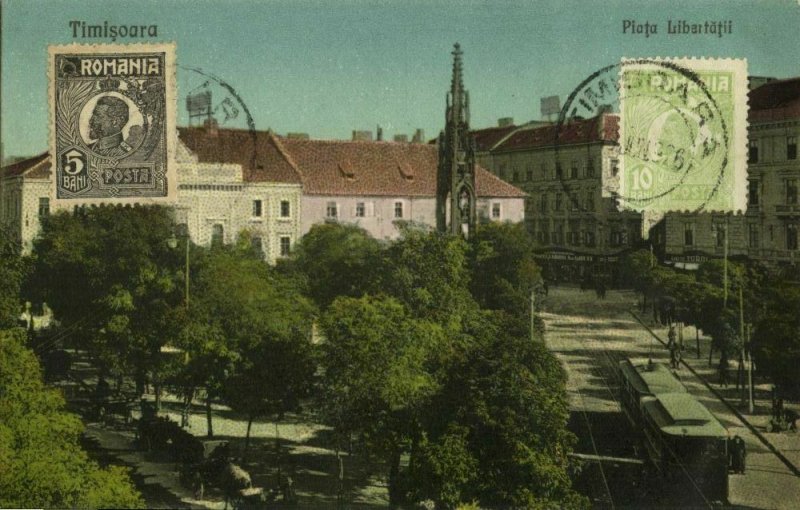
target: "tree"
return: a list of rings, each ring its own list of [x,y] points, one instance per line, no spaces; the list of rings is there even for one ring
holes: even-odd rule
[[[431,402],[424,427],[427,433],[422,453],[411,458],[413,485],[418,486],[417,499],[430,498],[448,508],[477,499],[483,508],[585,508],[588,502],[572,490],[568,472],[568,455],[575,438],[566,428],[569,412],[565,388],[566,376],[559,362],[541,343],[531,342],[525,330],[505,321],[502,314],[484,314],[469,323],[468,332],[475,340],[467,357],[449,372],[449,376]]]
[[[370,236],[366,230],[355,225],[334,223],[315,224],[295,247],[289,266],[305,276],[309,295],[322,311],[338,296],[360,297],[366,293],[374,293],[378,288],[378,282],[381,271],[381,243]]]
[[[327,340],[322,344],[321,362],[323,368],[321,404],[324,421],[334,427],[341,437],[357,434],[361,435],[370,451],[386,460],[389,467],[389,501],[394,505],[401,503],[403,493],[400,478],[400,460],[402,454],[408,452],[414,438],[419,436],[419,413],[424,403],[437,390],[436,380],[429,368],[431,359],[444,342],[442,327],[432,322],[413,318],[400,302],[393,298],[364,296],[358,299],[346,297],[337,298],[323,315],[321,323]]]
[[[768,375],[785,396],[796,398],[800,393],[800,381],[797,376],[797,368],[800,363],[800,307],[800,287],[790,282],[774,280],[768,287],[764,297],[764,313],[755,325],[752,340],[752,347],[759,371]]]
[[[19,251],[15,243],[10,239],[4,236],[0,243],[0,328],[10,328],[16,326],[22,309],[20,296],[21,292],[21,285],[29,269],[29,261],[20,257]]]
[[[143,390],[147,374],[152,372],[157,382],[159,377],[160,349],[169,338],[179,333],[178,323],[174,319],[175,310],[182,301],[181,286],[176,284],[179,277],[179,255],[169,249],[166,241],[173,233],[171,210],[161,207],[122,207],[102,206],[54,214],[44,220],[39,238],[34,242],[33,271],[28,286],[32,300],[47,303],[66,330],[81,341],[80,348],[88,348],[105,369],[135,376],[139,392]]]
[[[402,236],[387,248],[385,278],[381,285],[383,290],[403,303],[414,317],[438,323],[450,332],[459,332],[463,320],[478,307],[469,292],[470,276],[467,255],[468,246],[461,237],[427,230],[411,225],[400,225]]]
[[[83,427],[78,417],[65,411],[65,401],[57,390],[46,388],[42,380],[40,367],[34,354],[23,346],[24,331],[0,331],[0,458],[0,507],[55,507],[60,508],[143,507],[144,503],[129,478],[125,468],[113,467],[102,469],[89,459],[78,443]]]
[[[541,281],[541,272],[533,257],[534,243],[523,223],[499,223],[493,222],[480,226],[471,241],[472,245],[470,265],[472,296],[483,309],[502,310],[515,315],[524,314],[527,318],[531,292]]]

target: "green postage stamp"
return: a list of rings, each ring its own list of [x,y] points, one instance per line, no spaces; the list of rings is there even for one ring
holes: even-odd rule
[[[678,211],[736,212],[745,210],[747,187],[746,151],[747,115],[747,80],[746,61],[735,59],[624,59],[620,69],[620,115],[619,202],[627,209],[659,213]]]
[[[75,45],[49,47],[50,107],[50,141],[53,158],[53,199],[60,204],[137,203],[174,202],[176,186],[174,158],[175,150],[175,44],[89,45]]]

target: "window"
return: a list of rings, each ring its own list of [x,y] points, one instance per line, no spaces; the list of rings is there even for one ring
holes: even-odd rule
[[[224,228],[222,224],[214,224],[212,228],[212,236],[211,240],[212,246],[222,245],[224,242]]]
[[[786,225],[786,250],[798,250],[798,225],[790,223]]]
[[[290,255],[291,247],[291,238],[288,236],[280,236],[279,242],[280,242],[280,257],[286,257]]]
[[[579,210],[579,199],[578,194],[577,192],[573,192],[571,193],[570,194],[570,209],[571,211],[575,211]]]
[[[593,190],[589,190],[586,195],[586,205],[585,207],[586,211],[590,212],[594,212],[594,194]]]
[[[501,216],[501,205],[499,202],[495,202],[493,203],[492,204],[492,209],[491,214],[493,219],[499,219]]]
[[[757,224],[749,224],[748,228],[749,240],[749,248],[759,248],[759,229]]]
[[[755,180],[750,180],[748,184],[748,204],[755,206],[759,205],[759,198],[760,200],[759,191],[759,181]]]
[[[48,197],[39,198],[39,202],[38,213],[39,217],[43,217],[49,215],[50,206]]]
[[[695,227],[694,223],[684,223],[684,246],[694,246],[694,233]]]
[[[502,163],[498,165],[498,170],[497,175],[500,179],[504,179],[505,177],[505,173],[506,165]]]
[[[519,180],[519,172],[515,170],[514,170],[512,174],[512,182],[518,182]]]
[[[588,247],[594,247],[595,245],[596,240],[595,236],[595,232],[591,231],[585,231],[584,235],[585,245]]]
[[[793,160],[797,159],[797,136],[787,136],[787,160]]]
[[[613,159],[611,160],[610,161],[610,167],[612,176],[614,177],[618,176],[619,168],[619,163],[618,159]]]
[[[546,180],[549,179],[547,166],[544,162],[540,164],[541,178],[542,180]]]
[[[526,181],[530,181],[529,182],[533,180],[533,171],[532,167],[528,167],[526,174]]]
[[[578,164],[577,160],[572,160],[571,163],[571,176],[570,174],[571,179],[578,179],[579,172],[578,169]]]
[[[259,258],[263,259],[264,257],[263,244],[261,236],[253,236],[251,239],[251,246],[255,253],[258,254]]]
[[[562,193],[558,192],[560,193],[556,193],[555,197],[555,201],[554,208],[556,211],[560,211],[562,206]]]
[[[290,201],[286,200],[282,200],[280,203],[280,216],[283,218],[289,218],[291,215],[291,210]]]
[[[562,168],[560,163],[557,162],[555,166],[555,177],[558,179],[562,178],[563,174]]]
[[[757,163],[759,159],[759,149],[757,140],[752,140],[749,142],[748,163]]]
[[[586,177],[589,178],[593,178],[595,173],[594,159],[588,158],[586,164]]]
[[[546,213],[547,209],[548,202],[546,194],[542,194],[540,200],[540,212],[542,213]]]
[[[554,226],[555,229],[553,233],[553,243],[560,245],[563,245],[564,241],[564,227],[563,222],[557,222]]]
[[[261,217],[262,215],[262,200],[254,200],[253,203],[252,212],[252,216],[255,217]]]
[[[797,183],[797,179],[785,179],[785,197],[787,205],[796,205],[798,202]]]
[[[365,217],[366,208],[364,202],[358,202],[356,203],[355,216],[358,217]]]
[[[723,248],[725,243],[726,232],[726,228],[723,224],[719,223],[714,225],[713,230],[715,234],[716,244],[716,248]]]
[[[397,218],[403,218],[403,202],[401,201],[396,201],[394,204],[394,217]]]
[[[579,244],[580,238],[579,240],[580,234],[579,227],[577,221],[570,221],[569,223],[568,244],[575,245]]]
[[[327,218],[329,218],[334,219],[338,217],[338,207],[336,202],[328,202],[327,205],[326,210],[326,214]]]

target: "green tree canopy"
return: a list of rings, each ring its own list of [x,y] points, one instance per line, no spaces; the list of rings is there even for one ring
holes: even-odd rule
[[[360,297],[366,293],[373,293],[377,290],[381,272],[381,243],[370,236],[366,230],[355,225],[335,223],[323,223],[314,225],[295,247],[292,257],[288,264],[291,268],[299,271],[305,276],[309,294],[320,309],[324,309],[338,296]]]
[[[369,448],[386,460],[390,467],[390,498],[395,504],[399,497],[398,480],[401,454],[407,451],[412,437],[417,434],[419,413],[424,403],[437,390],[437,382],[430,369],[431,359],[444,342],[444,335],[441,327],[435,323],[413,318],[401,303],[394,298],[366,296],[358,299],[342,297],[335,300],[323,316],[321,323],[327,339],[322,345],[323,378],[321,400],[324,419],[342,435],[359,434],[366,439]]]
[[[529,307],[530,295],[535,286],[541,282],[541,272],[533,257],[534,243],[523,223],[493,222],[480,226],[472,239],[471,266],[471,294],[483,309],[502,310],[514,314],[526,314]]]
[[[92,508],[109,507],[144,507],[143,501],[133,486],[124,468],[116,467],[101,469],[89,459],[77,442],[84,428],[78,417],[65,411],[64,399],[58,391],[44,386],[39,365],[34,354],[23,346],[24,332],[18,330],[16,334],[6,331],[0,332],[0,507]]]
[[[33,270],[28,286],[33,301],[47,302],[60,322],[108,367],[127,373],[135,373],[141,386],[146,372],[158,370],[160,348],[168,338],[178,334],[178,324],[174,319],[174,313],[182,298],[181,287],[175,283],[179,279],[180,255],[169,249],[166,241],[174,234],[170,209],[160,207],[121,207],[101,206],[54,214],[43,221],[41,235],[34,241]]]

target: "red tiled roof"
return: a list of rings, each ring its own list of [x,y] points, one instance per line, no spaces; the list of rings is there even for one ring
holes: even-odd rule
[[[762,122],[800,118],[800,77],[769,82],[749,92],[749,122]]]
[[[15,163],[2,168],[2,174],[3,178],[9,178],[18,177],[23,175],[29,178],[40,179],[45,179],[50,177],[51,169],[51,163],[48,151],[41,154]]]
[[[596,142],[616,142],[618,138],[618,116],[611,114],[606,114],[587,119],[574,120],[561,126],[551,125],[541,127],[521,128],[510,136],[501,144],[493,150],[498,151],[509,151],[539,147],[546,147],[555,145],[557,135],[559,144],[565,145]]]
[[[205,163],[228,163],[241,165],[245,182],[258,182],[301,183],[301,176],[289,157],[283,154],[273,134],[268,131],[252,131],[239,129],[221,129],[211,130],[204,127],[180,127],[179,134],[181,141],[197,156],[199,161]]]
[[[475,141],[475,146],[477,151],[489,151],[498,142],[518,127],[514,125],[509,125],[507,126],[486,128],[477,130],[472,130],[470,133]]]
[[[405,196],[435,197],[438,160],[438,147],[434,145],[410,143],[289,139],[282,137],[276,137],[296,164],[303,177],[304,193],[320,195]],[[523,191],[501,180],[479,166],[476,175],[476,192],[479,197],[526,197]]]

